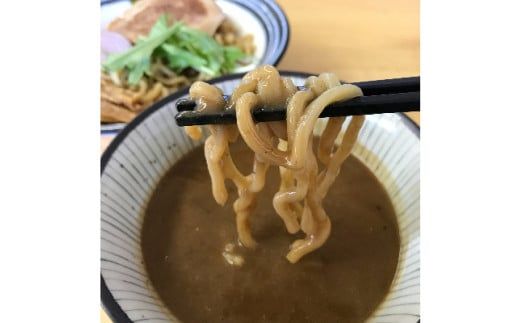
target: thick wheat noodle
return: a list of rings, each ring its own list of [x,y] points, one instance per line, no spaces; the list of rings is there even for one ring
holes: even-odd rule
[[[160,82],[156,82],[149,91],[147,91],[144,95],[139,98],[139,101],[146,105],[157,99],[162,93],[163,86]]]
[[[140,101],[141,97],[142,97],[147,93],[148,89],[148,85],[146,81],[144,80],[140,80],[139,82],[137,91],[134,94],[131,101],[136,102]]]
[[[335,145],[345,117],[329,119],[320,138],[316,156],[313,149],[313,131],[320,114],[326,106],[334,102],[363,95],[359,88],[351,84],[342,85],[336,76],[326,73],[308,78],[305,83],[306,90],[298,92],[292,81],[281,77],[275,67],[263,66],[245,75],[227,103],[222,98],[222,92],[214,86],[201,82],[194,83],[190,89],[190,96],[197,101],[201,111],[217,111],[225,109],[236,109],[237,125],[208,125],[210,134],[205,143],[205,155],[212,183],[212,191],[215,199],[221,206],[229,199],[224,180],[231,179],[237,188],[238,196],[233,205],[236,216],[236,224],[240,243],[252,249],[257,243],[251,233],[249,219],[256,206],[257,195],[264,187],[267,170],[271,166],[278,166],[281,179],[279,190],[273,198],[273,206],[284,222],[288,232],[294,234],[301,230],[306,236],[293,242],[286,257],[292,263],[323,245],[330,234],[331,222],[322,205],[325,196],[339,173],[341,165],[351,153],[364,120],[364,116],[354,116],[335,150]],[[246,176],[237,169],[230,154],[229,144],[237,139],[238,132],[255,154],[252,173]],[[263,123],[255,123],[250,112],[256,107],[287,106],[287,121]],[[197,140],[203,136],[199,127],[189,127],[186,132]]]

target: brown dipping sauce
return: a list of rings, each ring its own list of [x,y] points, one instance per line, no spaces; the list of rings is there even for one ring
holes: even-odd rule
[[[395,273],[399,251],[399,238],[394,209],[386,192],[373,174],[357,158],[350,156],[342,166],[341,172],[323,203],[332,223],[331,235],[325,245],[293,265],[286,260],[285,256],[292,241],[304,235],[289,235],[272,205],[272,199],[279,186],[278,168],[270,168],[265,189],[259,196],[258,205],[251,222],[254,236],[259,244],[255,251],[237,247],[235,251],[244,257],[245,263],[240,267],[229,265],[223,257],[224,246],[237,240],[232,204],[237,196],[228,185],[230,194],[226,207],[221,207],[214,201],[202,146],[178,161],[160,182],[150,201],[146,211],[142,235],[142,244],[145,265],[151,282],[166,305],[177,318],[186,323],[223,322],[363,322],[387,294]],[[232,155],[239,169],[247,175],[250,171],[254,154],[241,142],[231,147]]]

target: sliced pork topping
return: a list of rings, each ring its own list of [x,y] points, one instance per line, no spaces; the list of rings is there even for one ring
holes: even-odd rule
[[[169,23],[176,21],[183,21],[186,25],[213,35],[218,27],[223,21],[225,17],[223,13],[213,0],[139,0],[120,17],[109,24],[108,29],[120,33],[133,42],[137,40],[139,36],[147,36],[151,28],[161,15],[167,14],[169,18]]]

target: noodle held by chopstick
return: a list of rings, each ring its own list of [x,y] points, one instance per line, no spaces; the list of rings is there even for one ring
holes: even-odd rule
[[[334,150],[334,143],[340,133],[344,117],[329,120],[320,138],[316,158],[313,148],[313,130],[319,116],[325,107],[334,102],[346,100],[363,95],[359,87],[350,84],[342,85],[335,75],[326,73],[308,78],[305,83],[306,91],[297,91],[293,83],[288,79],[282,78],[273,66],[263,66],[246,74],[227,103],[223,101],[221,91],[214,86],[201,82],[194,83],[190,90],[190,96],[197,101],[201,110],[216,111],[226,109],[236,109],[237,125],[208,125],[210,134],[205,143],[205,155],[212,183],[212,190],[215,200],[222,205],[227,201],[228,194],[224,181],[231,178],[237,189],[238,197],[233,206],[236,214],[236,222],[239,239],[244,246],[252,248],[257,244],[251,233],[249,219],[256,205],[257,194],[264,188],[266,172],[270,166],[278,166],[281,179],[280,187],[273,199],[273,206],[283,221],[288,232],[292,234],[303,231],[307,237],[294,241],[286,258],[293,263],[323,245],[330,234],[331,223],[322,205],[324,198],[339,173],[341,165],[350,154],[357,139],[358,134],[364,122],[364,116],[354,116],[342,137],[339,146]],[[255,153],[252,174],[245,176],[237,169],[229,152],[229,144],[236,139],[237,129],[245,142]],[[287,105],[287,117],[286,122],[255,123],[252,117],[252,109],[261,106],[265,107]],[[187,129],[189,136],[200,137],[202,133],[198,127],[191,127]]]

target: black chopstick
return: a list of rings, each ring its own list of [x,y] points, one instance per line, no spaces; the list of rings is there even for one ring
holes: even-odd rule
[[[420,77],[405,78],[373,81],[353,83],[362,89],[364,96],[345,101],[337,102],[326,107],[320,115],[320,117],[331,117],[374,114],[404,112],[415,111],[420,111]],[[176,105],[179,112],[175,118],[176,122],[179,126],[199,125],[208,124],[229,124],[236,123],[236,116],[234,110],[227,110],[216,113],[203,113],[193,110],[196,106],[196,102],[189,100],[179,100]],[[284,108],[258,108],[253,111],[253,117],[256,122],[261,122],[285,120],[286,116],[286,112]]]
[[[369,81],[351,83],[361,88],[365,96],[383,94],[400,93],[420,91],[420,77],[408,77],[404,78],[388,79],[383,80]],[[179,112],[192,110],[196,107],[196,103],[190,99],[182,99],[176,102],[177,109]],[[303,90],[306,88],[300,85],[297,90]],[[227,100],[227,96],[223,97]]]

